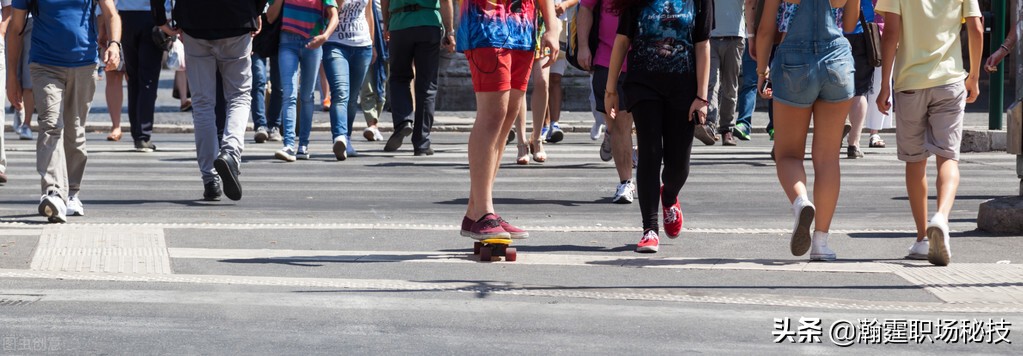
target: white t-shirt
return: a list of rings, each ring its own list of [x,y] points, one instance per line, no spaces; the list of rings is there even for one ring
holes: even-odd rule
[[[368,0],[346,0],[339,9],[338,22],[337,28],[327,41],[353,47],[366,47],[372,45],[372,35],[369,31],[366,15]]]

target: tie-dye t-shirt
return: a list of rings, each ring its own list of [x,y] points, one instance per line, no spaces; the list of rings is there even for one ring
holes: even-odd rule
[[[460,23],[457,30],[457,50],[461,52],[478,48],[498,48],[533,51],[536,44],[535,36],[537,20],[535,4],[534,0],[462,0]]]

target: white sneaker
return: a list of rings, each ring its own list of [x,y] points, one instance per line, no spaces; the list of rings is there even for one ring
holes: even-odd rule
[[[606,126],[601,123],[595,122],[591,127],[590,136],[591,134],[591,140],[600,140],[603,138]]]
[[[335,157],[338,161],[342,161],[346,160],[348,156],[347,152],[347,148],[349,145],[347,136],[342,135],[334,139],[333,148],[333,152]]]
[[[632,168],[637,168],[638,164],[638,151],[637,146],[633,146],[632,151]]]
[[[299,159],[303,160],[307,160],[311,159],[311,155],[307,146],[299,146],[298,150],[296,154],[296,158]]]
[[[914,260],[925,260],[928,258],[929,250],[929,243],[927,239],[921,241],[917,241],[909,248],[907,256],[904,258]]]
[[[926,230],[927,237],[930,242],[928,253],[928,261],[935,265],[942,266],[949,265],[951,257],[949,229],[946,217],[941,213],[936,213],[928,224]]]
[[[833,261],[837,258],[835,252],[830,249],[827,244],[829,236],[829,233],[818,231],[814,231],[812,239],[810,257],[810,261]]]
[[[18,129],[17,131],[20,139],[23,140],[33,140],[33,132],[31,128],[27,125],[21,125]]]
[[[802,256],[810,249],[811,241],[810,226],[814,219],[815,213],[815,207],[805,196],[799,196],[793,204],[793,210],[795,218],[793,232],[791,236],[790,245],[791,253],[795,256]]]
[[[630,179],[624,183],[619,184],[614,197],[611,203],[622,204],[630,204],[633,202],[635,193],[635,187],[634,183]]]
[[[38,208],[40,214],[47,217],[50,223],[67,223],[66,206],[63,200],[57,194],[49,194],[41,197],[41,201]]]
[[[84,206],[76,194],[71,196],[68,201],[66,207],[66,214],[70,216],[85,216]]]
[[[295,162],[297,158],[295,155],[294,149],[290,147],[283,147],[283,148],[275,152],[274,158],[288,162]]]
[[[613,157],[612,147],[610,133],[604,136],[602,144],[601,144],[599,153],[600,155],[600,159],[605,162],[612,161]]]
[[[350,141],[349,139],[346,148],[347,157],[357,157],[360,155],[359,154],[353,146]],[[379,139],[377,140],[382,140],[382,137]]]
[[[378,128],[374,127],[367,127],[363,132],[363,136],[368,141],[382,141],[383,137],[381,133]]]

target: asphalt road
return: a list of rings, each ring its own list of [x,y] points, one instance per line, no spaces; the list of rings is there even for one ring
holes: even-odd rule
[[[89,134],[90,159],[81,195],[88,215],[54,227],[35,214],[39,193],[33,142],[8,139],[10,183],[0,187],[0,354],[119,354],[453,354],[472,353],[553,354],[754,354],[776,354],[858,352],[1018,354],[1023,322],[1023,236],[993,236],[976,230],[977,207],[983,200],[1016,193],[1015,159],[1003,153],[970,153],[963,156],[961,190],[951,219],[953,264],[943,269],[901,259],[914,237],[900,164],[895,158],[894,137],[886,136],[891,149],[867,149],[864,160],[842,160],[842,193],[831,243],[840,261],[814,264],[788,253],[789,206],[775,178],[765,134],[734,147],[695,147],[691,177],[680,195],[687,228],[680,240],[665,240],[656,256],[631,252],[641,233],[638,206],[609,203],[617,181],[613,165],[599,161],[596,144],[583,134],[570,134],[564,143],[548,145],[549,163],[517,166],[506,156],[495,188],[496,209],[507,219],[533,231],[530,239],[516,243],[520,261],[480,263],[471,258],[471,240],[456,235],[468,191],[465,133],[436,133],[433,157],[413,157],[408,146],[396,153],[382,152],[383,143],[353,142],[362,155],[341,163],[333,160],[326,132],[315,132],[311,160],[285,164],[272,158],[276,145],[249,143],[241,166],[245,197],[240,201],[204,202],[190,134],[160,134],[154,140],[161,150],[150,154],[132,152],[130,142],[108,143],[101,134]],[[912,345],[872,345],[867,338],[847,348],[837,347],[827,332],[837,320],[875,319],[1008,321],[1012,344],[926,342]],[[822,318],[822,343],[774,343],[775,318],[790,318],[795,330],[800,317]]]

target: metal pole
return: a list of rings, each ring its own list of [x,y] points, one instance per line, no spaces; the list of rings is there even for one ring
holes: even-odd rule
[[[991,74],[990,79],[989,127],[990,130],[1001,130],[1003,123],[1004,91],[1004,64],[999,64],[996,72]],[[1006,24],[1005,25],[1006,4],[1006,0],[992,0],[991,4],[993,14],[994,22],[990,36],[991,42],[990,48],[992,52],[1001,45],[1005,38]]]

